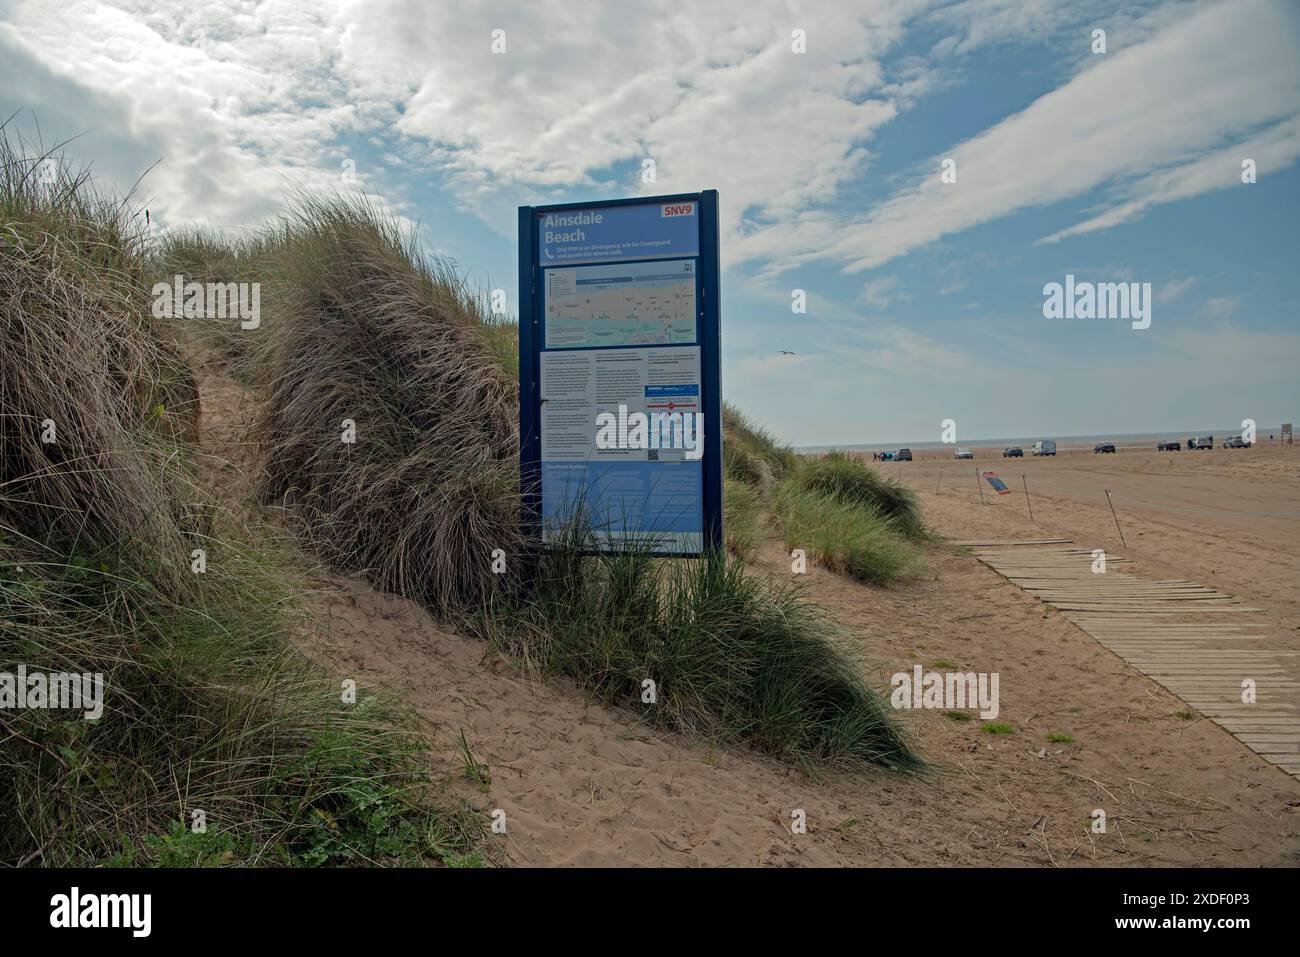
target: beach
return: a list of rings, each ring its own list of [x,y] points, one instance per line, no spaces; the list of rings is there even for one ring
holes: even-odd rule
[[[1046,459],[1002,460],[999,449],[977,448],[974,463],[923,451],[913,463],[870,463],[914,487],[939,539],[926,549],[924,575],[896,587],[874,588],[810,564],[798,583],[833,619],[840,641],[873,687],[888,695],[891,676],[917,667],[1000,674],[1002,735],[984,733],[980,719],[957,721],[937,709],[897,713],[939,773],[917,778],[829,771],[809,778],[760,754],[650,730],[619,711],[593,704],[576,687],[520,680],[506,662],[440,627],[415,606],[334,576],[329,641],[313,636],[314,652],[403,691],[435,728],[435,767],[455,768],[455,729],[463,729],[494,773],[491,802],[463,783],[457,789],[476,806],[503,808],[512,824],[505,852],[515,864],[708,866],[1275,866],[1293,864],[1300,849],[1300,784],[1052,609],[949,541],[1065,538],[1133,561],[1126,574],[1199,580],[1265,609],[1269,638],[1299,649],[1300,608],[1295,597],[1300,449],[1294,447],[1173,453],[1065,454]],[[757,573],[789,580],[791,559],[774,535],[768,535],[753,564]],[[1017,491],[980,500],[975,469],[998,471]],[[1128,547],[1121,544],[1103,490],[1110,487]],[[805,811],[807,833],[792,832],[790,814]],[[1091,830],[1097,809],[1109,815],[1105,834]],[[1024,474],[1034,499],[1031,522],[1019,477]]]
[[[1042,457],[1002,458],[1002,448],[973,445],[974,460],[954,460],[951,451],[914,451],[914,462],[868,462],[889,474],[899,477],[923,496],[927,515],[938,530],[955,540],[990,537],[1069,537],[1087,546],[1122,551],[1154,575],[1191,578],[1268,605],[1292,631],[1300,622],[1300,600],[1294,587],[1300,573],[1300,446],[1260,444],[1249,448],[1163,452],[1147,449],[1123,449],[1114,454],[1078,450]],[[998,496],[985,483],[981,509],[976,471],[994,471],[1009,487],[1009,494]],[[1112,516],[1105,492],[1109,489],[1116,514]]]

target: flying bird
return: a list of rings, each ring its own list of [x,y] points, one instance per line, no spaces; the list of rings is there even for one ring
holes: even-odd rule
[[[791,355],[791,356],[795,355],[795,353],[790,351],[784,350],[780,350],[780,354],[785,355]]]

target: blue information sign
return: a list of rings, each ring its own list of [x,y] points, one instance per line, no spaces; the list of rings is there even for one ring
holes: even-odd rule
[[[700,248],[700,222],[698,197],[622,206],[597,204],[576,208],[549,208],[537,216],[539,259],[542,266],[584,263],[619,262],[678,256],[697,256]]]
[[[591,547],[614,551],[629,547],[674,555],[698,555],[722,547],[722,483],[717,192],[519,208],[521,482],[525,498],[524,525],[529,538],[545,544],[563,536],[571,522],[581,520],[591,535]]]

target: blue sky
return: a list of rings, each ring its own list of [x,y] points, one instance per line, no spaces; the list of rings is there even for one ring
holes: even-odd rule
[[[515,207],[526,204],[718,188],[723,209],[723,383],[726,397],[797,445],[937,440],[942,419],[955,419],[959,438],[1221,429],[1252,417],[1265,429],[1299,417],[1300,293],[1300,6],[1287,1],[1113,3],[1070,0],[824,3],[493,3],[455,6],[394,2],[272,2],[47,4],[0,1],[0,109],[28,133],[34,113],[46,141],[82,134],[69,151],[121,189],[159,159],[144,185],[158,226],[248,227],[276,214],[290,182],[316,189],[363,188],[420,231],[426,247],[456,260],[476,284],[515,293]],[[1135,331],[1126,320],[1046,320],[1042,288],[1072,273],[1079,281],[1151,283],[1151,328]],[[808,313],[791,313],[792,290],[806,290]],[[956,160],[956,183],[940,181],[942,159]],[[1256,161],[1257,182],[1241,182],[1242,160]],[[640,181],[645,158],[656,161],[656,183]],[[493,30],[504,30],[505,52],[492,52]],[[806,53],[792,49],[793,30],[803,30]],[[1106,52],[1092,50],[1097,29],[1105,30]]]

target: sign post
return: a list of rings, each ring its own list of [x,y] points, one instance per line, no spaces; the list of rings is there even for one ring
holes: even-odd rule
[[[586,532],[586,547],[612,552],[635,550],[682,557],[717,553],[722,543],[722,461],[719,310],[718,195],[713,189],[701,193],[519,208],[519,263],[520,452],[524,540],[543,548],[562,539],[576,521]]]

